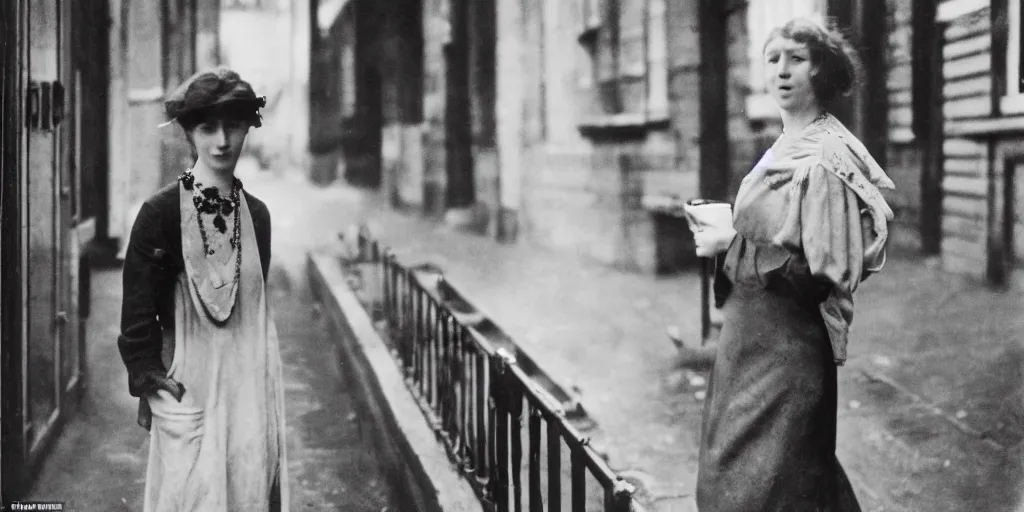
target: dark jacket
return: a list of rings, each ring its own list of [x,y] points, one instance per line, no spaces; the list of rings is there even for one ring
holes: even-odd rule
[[[117,340],[119,350],[128,371],[130,395],[140,397],[140,375],[148,369],[166,370],[161,354],[163,346],[164,332],[174,332],[174,285],[179,273],[185,272],[181,242],[179,189],[177,180],[160,190],[144,202],[132,227],[123,267],[123,291],[121,321],[121,332]],[[268,276],[271,254],[270,216],[266,205],[242,189],[252,217],[264,279]]]

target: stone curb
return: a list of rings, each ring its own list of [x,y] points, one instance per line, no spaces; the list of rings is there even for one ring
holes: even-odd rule
[[[323,305],[324,311],[340,335],[337,340],[347,358],[346,367],[356,374],[356,381],[369,405],[384,442],[381,450],[407,470],[401,478],[413,496],[420,510],[436,512],[475,512],[484,510],[472,488],[452,462],[407,387],[391,354],[375,329],[371,320],[346,282],[337,257],[327,254],[307,254],[307,271],[312,293]]]

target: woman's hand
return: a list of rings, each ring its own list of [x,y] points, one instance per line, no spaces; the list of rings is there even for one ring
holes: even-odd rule
[[[731,228],[705,228],[701,230],[693,232],[696,249],[696,255],[702,257],[713,257],[727,250],[731,244],[737,232]]]
[[[141,396],[145,396],[156,395],[158,390],[164,390],[168,392],[179,402],[181,401],[185,390],[184,385],[167,376],[165,371],[161,369],[152,368],[141,371],[132,378],[136,381],[136,385],[141,392]]]

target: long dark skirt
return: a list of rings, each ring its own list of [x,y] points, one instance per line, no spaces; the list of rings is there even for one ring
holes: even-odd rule
[[[704,412],[697,489],[697,504],[700,512],[779,511],[857,511],[861,510],[845,473],[835,456],[837,409],[837,374],[827,333],[815,302],[793,298],[801,295],[763,287],[756,281],[735,284],[724,306],[724,322],[715,363],[709,385]]]

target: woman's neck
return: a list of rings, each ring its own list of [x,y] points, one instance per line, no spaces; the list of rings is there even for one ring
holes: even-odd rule
[[[813,122],[824,113],[823,109],[817,106],[796,112],[782,110],[781,114],[783,125],[783,132],[789,134],[794,134],[798,133]]]
[[[234,174],[233,169],[228,169],[219,171],[212,169],[201,161],[203,160],[197,160],[191,169],[196,182],[201,183],[204,188],[216,187],[221,193],[225,194],[229,193],[234,179]]]

